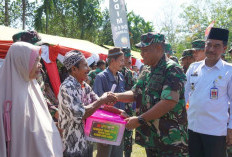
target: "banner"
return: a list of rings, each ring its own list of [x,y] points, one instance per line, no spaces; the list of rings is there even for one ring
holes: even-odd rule
[[[205,40],[206,40],[212,27],[214,26],[215,21],[212,21],[210,25],[206,28],[205,35]]]
[[[125,47],[130,48],[129,32],[128,29],[127,14],[126,12],[124,0],[109,0],[109,7],[110,15],[111,27],[113,36],[114,46],[117,47]]]

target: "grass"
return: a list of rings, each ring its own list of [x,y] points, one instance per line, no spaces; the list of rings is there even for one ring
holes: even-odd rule
[[[133,137],[133,144],[131,157],[142,157],[146,156],[146,153],[144,147],[142,147],[139,145],[134,143],[135,133],[135,132],[134,130]],[[94,148],[93,157],[96,157],[97,152],[96,145],[97,144],[94,144]]]

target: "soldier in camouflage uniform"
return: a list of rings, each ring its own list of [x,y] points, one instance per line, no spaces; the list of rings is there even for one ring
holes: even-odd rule
[[[123,74],[125,81],[125,89],[126,91],[131,90],[134,84],[133,76],[133,72],[126,66],[130,60],[131,54],[131,52],[129,48],[122,48],[122,52],[124,53],[124,64],[125,64],[121,71],[122,75]],[[125,157],[129,157],[131,156],[132,148],[132,139],[133,131],[129,130],[126,129],[124,133],[124,153]],[[125,111],[129,116],[133,116],[133,114],[132,103],[126,103],[125,106]]]
[[[174,50],[173,52],[171,45],[167,43],[165,43],[165,53],[168,58],[173,60],[174,61],[179,64],[178,59],[177,57],[173,55]]]
[[[205,41],[203,40],[194,40],[192,43],[192,48],[194,51],[193,56],[195,60],[195,62],[197,62],[205,59]]]
[[[184,50],[184,52],[182,53],[182,57],[180,58],[182,67],[183,67],[184,73],[186,73],[191,63],[193,63],[195,61],[193,55],[194,50],[190,49],[188,49]]]
[[[141,54],[146,65],[144,68],[132,90],[124,93],[116,93],[118,101],[129,102],[136,100],[140,104],[139,115],[126,119],[127,123],[126,126],[128,129],[132,129],[136,128],[136,137],[135,142],[145,148],[148,157],[165,157],[188,156],[188,147],[187,124],[187,117],[184,96],[184,84],[187,79],[180,66],[173,61],[167,58],[164,54],[164,41],[165,43],[164,35],[150,32],[141,36],[141,42],[135,45],[141,49]]]
[[[93,87],[94,82],[96,75],[104,70],[106,66],[106,64],[104,60],[99,60],[97,63],[97,68],[95,70],[91,70],[88,75],[88,78],[90,82],[90,86]]]

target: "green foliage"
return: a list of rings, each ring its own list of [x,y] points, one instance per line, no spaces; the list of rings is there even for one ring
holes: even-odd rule
[[[218,27],[223,28],[230,30],[232,30],[232,11],[231,7],[232,5],[232,1],[229,0],[219,1],[206,0],[199,3],[199,1],[195,0],[193,3],[187,6],[181,6],[184,8],[182,13],[180,14],[180,18],[182,18],[185,23],[181,28],[181,33],[185,33],[184,34],[182,41],[178,44],[177,49],[182,50],[182,48],[191,48],[191,44],[190,44],[193,40],[200,39],[204,39],[205,33],[205,31],[209,24],[215,19],[215,23],[214,27]],[[229,44],[232,40],[232,37],[230,34],[229,39]]]
[[[4,1],[0,0],[1,4],[0,2],[0,25],[3,25],[4,23],[4,7],[3,2]]]
[[[140,42],[140,38],[141,34],[148,32],[152,32],[154,29],[154,27],[152,23],[150,22],[146,22],[141,16],[137,15],[132,11],[133,12],[128,13],[128,24],[130,39],[132,50],[139,51],[139,49],[137,49],[133,46],[137,43]],[[112,34],[110,21],[109,12],[106,8],[103,13],[103,21],[101,29],[100,27],[99,39],[98,44],[106,45],[110,45],[113,46]]]
[[[110,18],[109,14],[109,10],[105,9],[103,12],[103,16],[102,25],[100,29],[99,30],[99,34],[97,43],[100,45],[112,45],[110,46],[114,45],[113,40],[111,28]]]
[[[101,45],[113,45],[112,35],[109,14],[108,10],[101,11],[100,7],[103,0],[56,0],[30,1],[26,0],[26,23],[27,29],[36,29],[38,32],[73,38],[84,39]],[[162,23],[161,24],[160,32],[164,34],[167,42],[171,44],[173,49],[177,52],[175,56],[179,57],[184,49],[191,48],[191,41],[198,39],[204,39],[205,30],[212,21],[215,20],[215,26],[232,30],[232,0],[206,0],[202,1],[196,0],[192,0],[192,3],[188,3],[188,5],[182,5],[179,17],[182,21],[177,23],[174,17],[166,13]],[[128,24],[132,49],[133,50],[140,51],[133,46],[140,41],[140,36],[144,33],[154,31],[154,26],[152,22],[146,21],[139,15],[136,15],[133,11],[128,13]],[[11,0],[9,3],[9,10],[8,10],[10,26],[21,28],[22,22],[22,0]],[[0,24],[4,24],[5,14],[5,2],[7,1],[0,0]],[[229,44],[232,40],[232,35],[229,35]]]
[[[132,49],[137,50],[134,46],[136,43],[140,42],[140,36],[145,33],[154,31],[154,27],[152,23],[150,22],[146,22],[141,16],[137,15],[132,11],[133,12],[128,13],[128,25],[129,29],[132,48]]]

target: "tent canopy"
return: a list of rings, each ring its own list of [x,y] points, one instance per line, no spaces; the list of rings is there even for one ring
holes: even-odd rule
[[[85,40],[75,39],[63,37],[38,33],[42,40],[42,42],[43,42],[55,45],[59,45],[75,49],[77,49],[92,53],[97,54],[103,54],[107,55],[108,54],[108,50],[102,47],[91,42]],[[0,36],[0,40],[12,41],[12,36],[17,33],[24,30],[7,27],[0,25],[0,29],[1,31]]]
[[[39,33],[38,33],[44,43],[49,43],[50,45],[48,49],[48,58],[51,62],[47,63],[44,59],[45,66],[47,70],[49,78],[55,94],[57,97],[58,91],[59,93],[60,80],[56,62],[58,55],[62,55],[63,56],[69,51],[74,49],[79,50],[84,54],[86,58],[96,58],[96,56],[99,56],[99,58],[105,60],[107,56],[109,50],[100,46],[85,40],[75,39],[56,36]],[[12,38],[13,35],[22,31],[24,31],[23,30],[2,26],[0,25],[0,31],[1,29],[0,38],[0,58],[5,58],[5,56],[9,48],[12,44],[13,43]],[[134,57],[136,56],[141,58],[141,57],[139,53],[131,52]],[[132,64],[133,64],[137,63],[136,59],[132,59]]]

